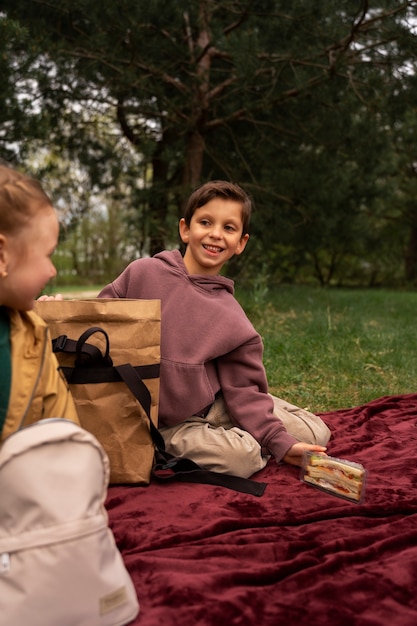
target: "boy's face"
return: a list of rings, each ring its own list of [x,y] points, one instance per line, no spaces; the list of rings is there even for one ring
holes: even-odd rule
[[[179,225],[181,239],[187,246],[184,258],[184,262],[189,274],[204,274],[215,275],[219,273],[222,267],[232,256],[241,254],[245,248],[249,235],[242,235],[242,207],[240,203],[232,200],[216,197],[194,212],[189,227],[182,218]]]

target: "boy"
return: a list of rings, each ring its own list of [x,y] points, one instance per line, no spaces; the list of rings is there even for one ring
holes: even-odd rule
[[[263,342],[233,295],[233,281],[218,274],[228,259],[243,252],[249,237],[248,230],[251,212],[251,200],[238,185],[223,181],[213,181],[202,185],[191,194],[184,215],[179,224],[180,235],[187,248],[183,258],[178,250],[161,252],[152,258],[142,258],[131,263],[114,282],[105,287],[98,297],[160,299],[162,310],[161,351],[161,380],[159,414],[159,424],[169,453],[186,456],[205,468],[247,478],[264,467],[270,456],[300,466],[303,450],[323,451],[331,433],[320,418],[270,396],[263,364]],[[285,423],[274,414],[274,410],[279,412]]]

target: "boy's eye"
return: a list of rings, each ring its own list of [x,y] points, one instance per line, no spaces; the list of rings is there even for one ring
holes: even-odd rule
[[[205,219],[202,219],[200,222],[201,225],[203,226],[207,226],[209,225],[209,221]]]
[[[229,231],[230,232],[234,232],[236,229],[234,225],[229,224],[225,226],[225,230]]]

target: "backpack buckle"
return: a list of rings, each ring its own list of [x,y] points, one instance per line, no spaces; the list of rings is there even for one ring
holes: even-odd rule
[[[61,335],[59,336],[53,340],[53,351],[56,352],[60,352],[64,351],[66,343],[67,343],[68,337],[67,335]]]

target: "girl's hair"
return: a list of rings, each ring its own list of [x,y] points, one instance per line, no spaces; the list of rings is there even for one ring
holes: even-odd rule
[[[226,181],[215,180],[203,184],[194,190],[190,196],[186,205],[184,216],[185,223],[189,226],[193,215],[196,209],[200,208],[215,198],[219,197],[241,203],[242,207],[242,219],[243,229],[242,236],[248,233],[250,220],[252,211],[252,201],[248,195],[238,184]]]
[[[17,234],[36,214],[39,211],[53,206],[49,197],[44,191],[39,181],[14,170],[9,167],[0,164],[0,232],[10,235]]]

